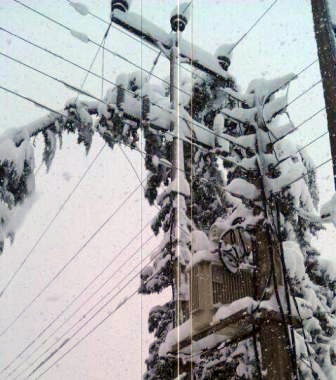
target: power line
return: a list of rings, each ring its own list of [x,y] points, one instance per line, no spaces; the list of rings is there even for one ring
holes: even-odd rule
[[[152,235],[143,243],[141,243],[140,247],[135,250],[130,257],[123,261],[106,280],[70,314],[54,331],[47,336],[39,346],[34,349],[34,351],[29,354],[20,365],[13,369],[9,374],[9,376],[15,372],[23,365],[40,349],[68,323],[73,317],[102,289],[119,273],[122,268],[126,266],[128,261],[135,257],[138,252],[151,240],[155,237]],[[68,329],[59,337],[45,350],[31,363],[16,376],[18,377],[25,372],[26,372],[28,368],[32,366],[46,353],[58,342],[76,326],[93,310],[118,286],[124,281],[127,276],[135,270],[138,266],[138,264],[129,272],[108,292],[102,297],[87,311]],[[143,229],[137,234],[137,238],[143,230]],[[85,288],[88,289],[90,284]],[[131,245],[128,242],[127,246]],[[78,299],[79,295],[75,298]],[[91,284],[95,281],[93,280]],[[84,292],[82,290],[81,294]],[[66,308],[68,309],[70,305]]]
[[[49,111],[50,112],[58,115],[64,117],[66,117],[66,115],[58,111],[56,111],[34,100],[33,99],[22,95],[1,85],[0,84],[0,89],[1,89],[12,94],[17,96],[32,103],[38,107],[42,108]]]
[[[231,50],[231,53],[240,43],[254,28],[266,15],[273,7],[277,2],[279,0],[275,0],[263,13],[251,26],[240,38],[234,45]]]
[[[299,130],[301,126],[302,126],[326,109],[323,107],[317,111],[302,122],[288,132],[282,136],[279,137],[275,136],[277,138],[272,143],[273,146],[280,141],[285,138],[289,135]]]
[[[124,299],[121,304],[117,305],[113,311],[112,311],[104,318],[90,330],[78,341],[71,347],[59,358],[40,375],[36,378],[38,379],[40,378],[75,348],[85,339],[104,323],[118,310],[128,302],[134,295],[138,293],[138,289],[137,289]],[[68,338],[64,340],[57,350],[52,353],[55,354],[66,344],[77,335],[80,330],[84,327],[101,311],[112,302],[114,298],[124,290],[135,278],[139,276],[141,272],[138,272],[111,298],[100,307],[98,311],[93,314],[89,320],[88,320]],[[53,355],[48,358],[32,371],[28,376],[32,375],[35,371],[50,360]],[[148,283],[155,275],[151,275],[144,283]],[[157,255],[153,256],[149,263],[153,262]]]
[[[148,226],[149,224],[148,222],[143,228],[130,239],[127,243],[97,275],[91,280],[83,290],[74,297],[70,303],[39,333],[21,352],[9,363],[0,371],[0,375],[2,373],[12,366],[13,363],[18,359],[38,340],[57,320],[77,301],[106,271],[121,255],[138,237]],[[21,365],[20,366],[15,368],[19,368]]]
[[[0,54],[32,70],[38,72],[38,73],[58,82],[76,92],[79,91],[84,95],[92,98],[104,104],[108,104],[99,98],[78,88],[73,85],[32,66],[27,64],[22,61],[0,52]],[[178,118],[182,120],[187,124],[192,124],[205,131],[215,136],[231,143],[243,149],[247,149],[244,146],[230,139],[216,133],[210,129],[205,127],[201,124],[191,119],[187,119],[186,117],[179,114]],[[171,114],[171,110],[169,110],[153,102],[150,102],[151,104],[168,113]],[[41,104],[31,99],[20,96],[30,101],[43,108],[46,108]],[[127,89],[124,90],[134,95],[139,96],[134,92]],[[166,131],[167,134],[173,135],[171,131]],[[10,93],[16,94],[14,91],[8,90]],[[62,116],[66,117],[65,115],[58,112]],[[197,144],[190,142],[195,145]],[[57,111],[52,111],[54,113]],[[52,110],[47,108],[50,111]],[[180,137],[176,137],[180,139]],[[18,1],[14,0],[12,1]]]
[[[322,79],[320,79],[320,80],[314,83],[304,91],[297,96],[287,104],[285,108],[289,106],[299,99],[315,87],[322,82]]]
[[[329,132],[327,131],[312,140],[303,146],[294,153],[282,159],[276,164],[274,168],[275,168],[281,164],[294,156],[313,144],[318,141],[325,136],[329,134]]]
[[[35,101],[29,98],[23,96],[19,94],[14,91],[9,90],[1,86],[0,87],[1,88],[7,91],[8,90],[9,92],[35,104],[36,102],[41,107],[51,111],[52,112],[56,113],[58,112],[53,110],[48,107],[43,106],[42,104]],[[213,182],[205,178],[201,178],[201,180],[211,183],[212,183],[217,187],[227,190],[225,187],[219,185],[215,182]],[[146,154],[153,157],[154,156],[146,152],[144,152],[137,148],[132,148],[142,154]],[[228,139],[223,138],[227,141],[234,144],[235,145],[241,146],[238,144],[236,144],[229,139]],[[312,118],[308,118],[303,122],[299,125],[301,126]],[[168,131],[166,133],[170,134],[171,136],[176,137],[175,135]],[[193,142],[192,145],[194,145],[201,149],[203,149]],[[316,115],[318,113],[322,111],[320,110],[312,116],[312,117]],[[66,117],[65,115],[59,113],[61,116]],[[209,129],[209,133],[212,133],[213,131]],[[221,137],[220,135],[215,134],[216,136]],[[172,169],[175,166],[171,166]],[[243,148],[245,149],[245,147],[242,147]],[[127,146],[124,144],[123,144],[123,145]],[[0,336],[1,338],[1,333]]]
[[[299,177],[289,183],[282,186],[282,190],[284,190],[301,179],[308,175],[308,172],[304,173]],[[332,162],[332,158],[330,158],[328,159],[312,169],[309,171],[314,171],[314,172],[318,169],[330,162]]]
[[[104,149],[107,143],[104,144],[96,156],[85,171],[81,177],[78,182],[68,196],[62,204],[59,210],[48,224],[46,228],[42,233],[35,244],[34,244],[32,248],[28,253],[17,269],[10,278],[0,293],[0,299],[6,290],[10,285],[16,276],[22,268],[30,256],[45,234],[49,229],[60,213],[64,207],[85,177],[93,165]],[[77,94],[76,102],[77,101],[80,91],[81,93],[88,77],[88,71],[85,77],[82,82],[81,86]],[[93,59],[89,68],[90,71],[95,61],[99,51],[99,48],[96,54]],[[106,39],[110,26],[109,26],[104,35],[102,42]],[[10,59],[14,59],[6,55],[3,55]],[[27,65],[27,67],[32,68],[32,67]]]
[[[38,14],[44,18],[45,18],[59,26],[71,32],[71,33],[75,32],[72,29],[58,21],[35,9],[25,4],[18,0],[11,0],[28,9],[33,12]],[[105,47],[103,47],[104,50],[113,55],[128,63],[142,71],[146,72],[149,75],[150,71],[144,68],[120,54]],[[152,76],[156,78],[162,82],[168,85],[169,85],[169,82],[158,76],[152,73]],[[92,43],[94,45],[98,47],[100,46],[97,42],[91,39],[85,35],[86,38],[88,43]],[[181,88],[174,86],[178,91],[180,91],[189,96],[193,96],[192,95]]]
[[[57,82],[62,84],[66,87],[69,88],[74,91],[82,94],[98,101],[99,102],[106,104],[104,101],[97,97],[85,91],[80,88],[78,88],[56,77],[34,67],[28,64],[27,64],[21,60],[15,58],[4,53],[0,52],[0,56],[1,55],[23,66],[32,70]]]
[[[0,333],[0,337],[2,337],[17,321],[35,302],[63,272],[80,254],[87,246],[98,234],[109,222],[116,214],[135,193],[141,185],[139,185],[134,188],[119,205],[120,206],[116,207],[106,220],[95,230],[86,241],[76,252],[61,268],[52,278],[33,299],[25,306],[8,326]],[[145,180],[148,178],[146,176]]]
[[[162,54],[162,50],[156,47],[154,47],[145,41],[132,35],[132,34],[125,31],[120,27],[116,24],[112,23],[111,27],[117,30],[121,33],[137,42],[138,43],[145,46],[149,49],[158,54]],[[205,79],[201,76],[195,72],[180,64],[178,66],[185,71],[196,76],[204,82],[205,82]],[[101,17],[90,11],[87,13],[92,17],[105,24],[109,24],[109,21],[108,21]],[[70,5],[72,3],[68,0],[64,0]],[[168,59],[166,55],[162,55],[167,59]]]
[[[33,246],[26,255],[22,262],[21,262],[17,268],[13,273],[3,288],[0,293],[0,297],[2,297],[8,288],[14,280],[26,262],[40,242],[45,235],[53,224],[60,213],[61,213],[65,206],[71,198],[84,179],[102,152],[106,144],[105,142],[104,145],[100,149],[97,154],[83,173],[78,181],[74,187],[65,199],[54,216],[50,221],[42,232]]]

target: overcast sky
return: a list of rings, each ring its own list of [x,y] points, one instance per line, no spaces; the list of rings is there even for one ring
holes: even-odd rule
[[[41,289],[121,202],[138,184],[136,176],[119,149],[105,149],[85,179],[33,253],[6,293],[0,300],[0,325],[1,331]],[[0,369],[14,358],[119,251],[153,216],[156,211],[148,206],[139,190],[53,285],[34,304],[0,340]],[[147,316],[150,308],[166,299],[167,294],[154,296],[134,297],[101,327],[45,375],[45,379],[130,379],[139,379],[144,370],[143,362],[152,337],[147,334]],[[317,58],[309,0],[281,0],[252,32],[235,48],[231,70],[242,90],[246,89],[250,80],[260,77],[271,78],[291,72],[298,72]],[[58,151],[49,175],[42,168],[37,175],[37,196],[18,233],[13,246],[7,247],[0,259],[0,290],[20,263],[103,144],[99,138],[95,139],[90,153],[87,157],[72,137],[65,138],[63,149]],[[185,38],[213,53],[220,44],[236,41],[274,0],[193,0],[193,18],[185,33]],[[82,43],[67,32],[10,0],[0,0],[0,25],[58,53],[85,67],[89,66],[96,49],[89,44]],[[0,56],[0,83],[55,109],[61,109],[68,98],[76,95],[69,89]],[[78,87],[84,76],[83,72],[6,34],[1,30],[0,50]],[[22,1],[76,30],[87,33],[92,40],[100,41],[107,26],[89,16],[80,16],[64,0]],[[22,126],[44,115],[45,111],[0,90],[1,131]],[[106,46],[149,70],[156,54],[112,28]],[[133,0],[132,9],[169,31],[169,14],[177,0]],[[142,243],[139,237],[114,264],[112,269],[100,280],[100,285],[124,260],[128,261],[104,290],[108,291],[145,256],[160,242],[154,238],[133,260],[127,260]],[[288,109],[295,123],[300,123],[323,106],[322,88],[320,84]],[[291,138],[300,144],[304,144],[327,130],[326,116],[322,113],[303,127]],[[320,78],[319,67],[315,64],[291,85],[289,94],[292,99]],[[120,72],[135,71],[134,67],[106,53],[105,60],[105,76],[113,80]],[[336,241],[334,228],[328,228],[315,243],[323,256],[332,258]],[[328,199],[333,192],[332,167],[327,165],[318,171],[322,201]],[[317,166],[330,156],[327,136],[308,149]],[[92,12],[106,19],[109,17],[109,1],[82,0]],[[134,291],[139,283],[136,279],[110,304],[109,312],[126,296]],[[101,96],[101,82],[90,77],[84,89]],[[144,176],[139,153],[126,151],[140,175]],[[161,78],[169,74],[167,63],[161,59],[155,72]],[[41,141],[36,141],[36,158],[38,167],[41,157]],[[106,315],[106,311],[96,318],[80,336]],[[93,68],[98,74],[101,69],[101,54]],[[142,237],[143,242],[152,233],[147,229]],[[90,293],[85,293],[81,299],[86,299]]]

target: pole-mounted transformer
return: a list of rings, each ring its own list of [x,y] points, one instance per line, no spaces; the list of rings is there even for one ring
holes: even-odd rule
[[[112,14],[115,10],[119,10],[126,13],[128,11],[131,4],[132,0],[111,0],[111,10]]]
[[[171,14],[170,22],[172,30],[175,32],[180,31],[178,32],[183,32],[188,22],[189,17],[190,13],[189,10],[190,4],[186,3],[183,3],[178,6],[174,8]]]

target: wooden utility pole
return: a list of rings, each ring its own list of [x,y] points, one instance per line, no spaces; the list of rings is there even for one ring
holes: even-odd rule
[[[335,38],[329,14],[327,0],[311,0],[314,24],[315,36],[317,45],[321,76],[323,85],[328,124],[329,135],[334,178],[335,190],[336,188],[336,55]]]

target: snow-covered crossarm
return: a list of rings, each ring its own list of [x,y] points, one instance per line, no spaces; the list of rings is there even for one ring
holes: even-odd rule
[[[142,39],[160,49],[166,50],[168,52],[172,45],[172,35],[168,33],[153,23],[147,20],[143,17],[133,12],[124,12],[117,10],[115,10],[112,17],[112,21],[123,28],[133,33]],[[179,49],[179,53],[182,59],[186,60],[196,68],[210,74],[223,79],[223,80],[232,79],[232,76],[221,68],[216,57],[197,46],[181,39]]]

